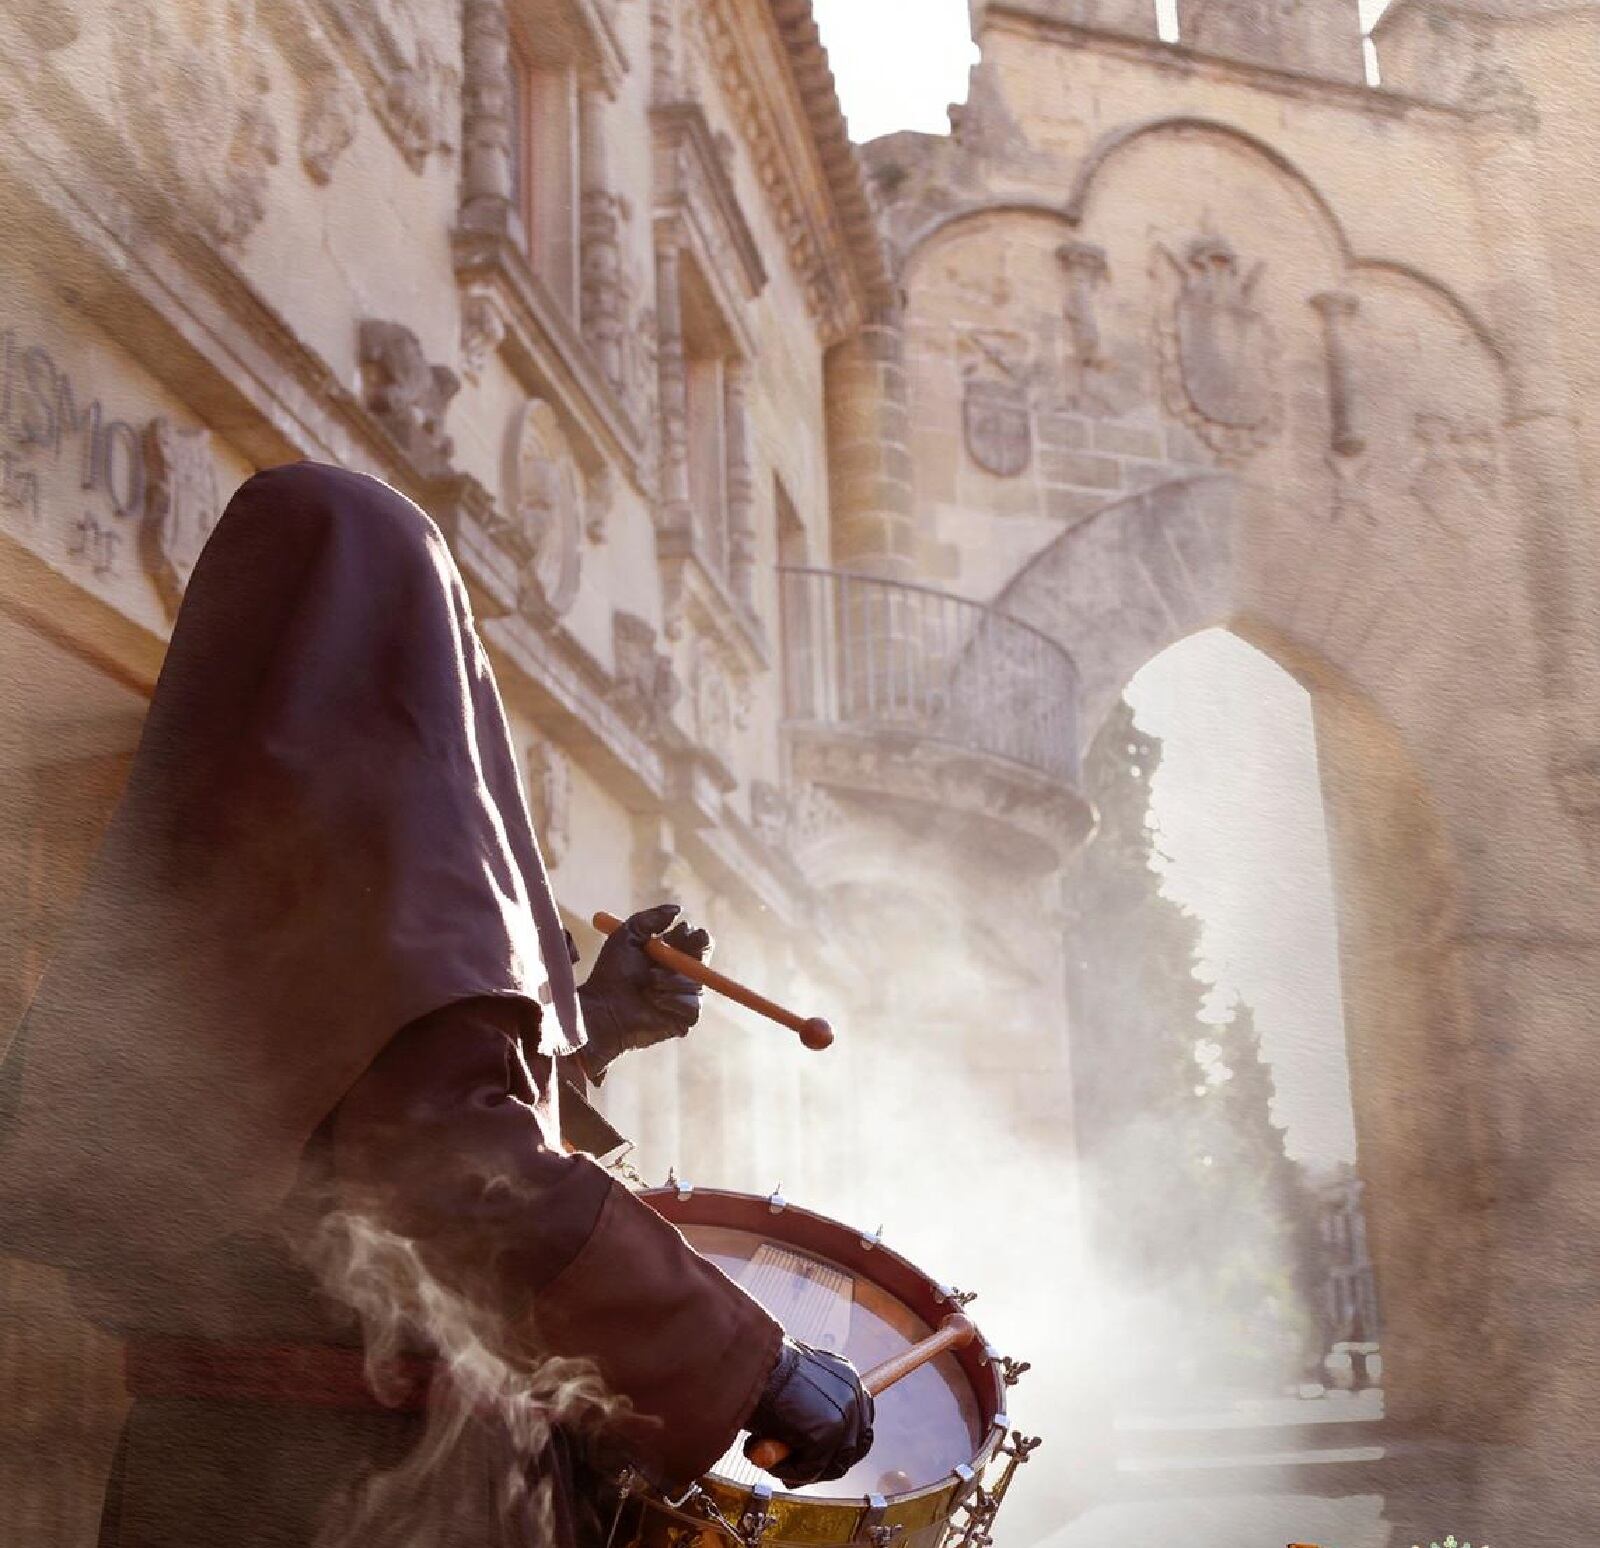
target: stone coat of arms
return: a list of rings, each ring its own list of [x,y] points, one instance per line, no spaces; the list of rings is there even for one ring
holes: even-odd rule
[[[1277,381],[1276,345],[1270,322],[1256,300],[1256,291],[1266,265],[1260,261],[1246,272],[1231,244],[1223,237],[1203,236],[1191,241],[1181,262],[1164,247],[1159,250],[1178,277],[1179,289],[1161,324],[1163,379],[1169,410],[1179,416],[1226,461],[1241,461],[1276,438],[1283,416]]]
[[[1026,366],[1018,346],[976,332],[962,340],[963,430],[967,453],[978,466],[996,477],[1013,477],[1025,471],[1031,462],[1032,435]]]

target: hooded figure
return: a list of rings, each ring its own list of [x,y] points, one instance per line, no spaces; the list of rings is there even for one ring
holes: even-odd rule
[[[415,506],[375,479],[303,462],[254,476],[233,497],[194,569],[124,794],[71,924],[0,1073],[0,1249],[64,1268],[85,1314],[126,1337],[132,1408],[107,1497],[103,1548],[306,1548],[312,1544],[560,1544],[584,1535],[571,1481],[587,1455],[621,1458],[674,1493],[705,1471],[746,1424],[792,1443],[788,1482],[841,1475],[870,1444],[871,1402],[844,1363],[790,1343],[763,1310],[599,1167],[562,1144],[563,1066],[599,1071],[619,1052],[688,1031],[699,988],[650,962],[642,943],[673,923],[671,906],[637,915],[607,943],[581,990],[524,805],[504,714],[459,574],[437,529]],[[679,924],[668,939],[701,955],[710,939]]]

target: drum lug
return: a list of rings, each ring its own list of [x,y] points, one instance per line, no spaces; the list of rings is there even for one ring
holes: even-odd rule
[[[781,1214],[787,1207],[787,1202],[781,1194],[781,1181],[766,1199],[769,1211],[774,1214]]]
[[[859,1244],[864,1251],[871,1252],[881,1245],[882,1239],[883,1225],[880,1223],[874,1232],[868,1236],[859,1237]]]
[[[771,1486],[763,1482],[758,1482],[752,1486],[750,1501],[739,1521],[738,1535],[745,1548],[757,1548],[771,1526],[772,1518],[771,1503],[773,1491]]]
[[[868,1545],[872,1548],[887,1548],[905,1531],[902,1523],[888,1524],[883,1520],[887,1507],[886,1497],[880,1494],[868,1494],[865,1498],[865,1504],[857,1525],[854,1542]]]
[[[677,1199],[681,1202],[688,1201],[694,1190],[694,1185],[690,1182],[678,1178],[674,1168],[670,1168],[663,1187],[675,1191]]]

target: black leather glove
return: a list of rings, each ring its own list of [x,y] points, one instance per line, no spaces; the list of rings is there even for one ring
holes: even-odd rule
[[[748,1422],[747,1456],[758,1440],[778,1439],[790,1447],[789,1456],[772,1471],[783,1483],[793,1487],[840,1478],[868,1453],[873,1441],[874,1400],[861,1383],[853,1366],[841,1357],[785,1338],[780,1358]]]
[[[713,946],[709,933],[678,919],[679,905],[665,904],[633,914],[602,946],[588,980],[578,989],[589,1040],[581,1055],[585,1071],[595,1080],[620,1053],[685,1035],[699,1018],[702,987],[682,974],[656,964],[644,951],[644,942],[659,934],[668,945],[703,961]]]

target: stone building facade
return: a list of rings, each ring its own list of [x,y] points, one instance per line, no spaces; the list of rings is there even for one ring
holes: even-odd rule
[[[1595,6],[1563,0],[1395,0],[1377,39],[1386,85],[1364,85],[1354,1],[1179,0],[1180,42],[1162,42],[1146,0],[974,0],[982,60],[948,137],[893,135],[858,154],[848,142],[807,0],[20,0],[0,12],[0,658],[4,659],[0,1007],[9,1025],[26,1002],[125,770],[189,566],[230,490],[254,468],[308,455],[374,472],[423,503],[452,541],[500,676],[561,905],[587,953],[590,914],[675,896],[715,929],[724,966],[841,1028],[822,1058],[718,1006],[691,1040],[617,1071],[604,1095],[642,1173],[768,1191],[875,1228],[932,1272],[976,1289],[987,1334],[1037,1366],[1020,1398],[1062,1454],[1010,1507],[1018,1542],[1039,1535],[1094,1487],[1092,1401],[1077,1284],[1061,925],[1064,867],[1093,824],[1076,782],[1080,750],[1134,670],[1185,633],[1220,622],[1260,643],[1313,689],[1337,871],[1353,1069],[1394,1406],[1417,1429],[1496,1441],[1450,1488],[1511,1512],[1530,1487],[1577,1514],[1594,1366],[1583,1166],[1597,1143],[1585,1031],[1597,988],[1595,850],[1594,404]],[[18,1543],[86,1543],[121,1403],[116,1349],[77,1320],[50,1274],[0,1265],[0,1518]]]

